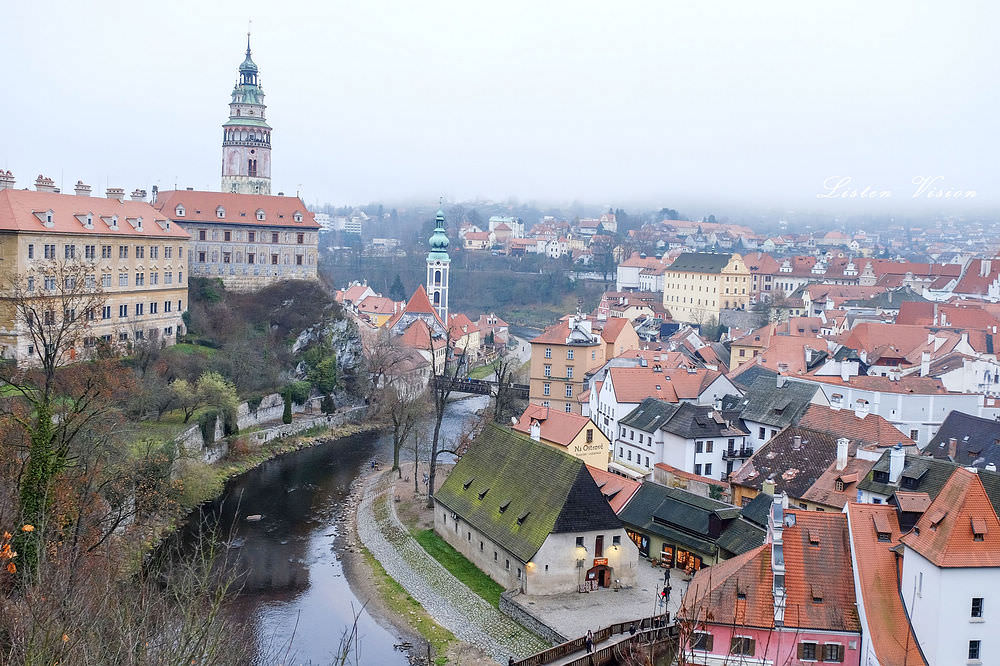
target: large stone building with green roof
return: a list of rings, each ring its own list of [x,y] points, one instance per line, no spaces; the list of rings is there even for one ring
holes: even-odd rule
[[[221,192],[270,195],[271,191],[271,127],[266,123],[264,97],[257,66],[251,58],[250,37],[249,32],[245,59],[239,67],[239,78],[232,92],[229,119],[224,125]]]
[[[639,550],[627,536],[622,522],[616,515],[581,460],[502,427],[490,423],[476,439],[435,495],[434,531],[507,590],[517,589],[525,594],[540,595],[577,591],[586,583],[598,587],[635,584]]]

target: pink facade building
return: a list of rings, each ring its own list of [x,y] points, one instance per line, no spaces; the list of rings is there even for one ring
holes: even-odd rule
[[[846,515],[842,514],[784,510],[780,495],[772,506],[767,543],[748,552],[698,572],[691,581],[677,619],[682,628],[685,663],[712,665],[789,665],[834,663],[858,666],[860,662],[861,627],[857,611]]]

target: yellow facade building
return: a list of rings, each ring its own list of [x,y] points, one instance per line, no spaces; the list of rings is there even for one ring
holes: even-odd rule
[[[528,405],[518,422],[512,426],[513,430],[526,434],[536,441],[583,460],[589,466],[603,470],[607,469],[610,456],[610,441],[598,427],[587,417],[536,405]]]
[[[122,189],[108,189],[107,198],[89,197],[90,188],[78,182],[77,195],[59,194],[52,180],[39,176],[35,191],[13,189],[14,178],[9,172],[0,172],[0,357],[27,363],[37,362],[37,336],[33,340],[28,327],[72,330],[72,336],[59,351],[71,360],[88,355],[101,344],[114,348],[139,340],[157,339],[170,346],[183,331],[182,315],[188,304],[187,275],[188,234],[143,200],[144,192],[134,191],[132,200],[125,200]],[[71,327],[61,326],[67,316],[75,323]],[[36,318],[29,323],[25,313],[29,308]]]
[[[740,254],[683,253],[667,268],[664,277],[664,306],[676,321],[702,324],[718,318],[722,310],[745,308],[749,303],[751,287],[750,273]]]

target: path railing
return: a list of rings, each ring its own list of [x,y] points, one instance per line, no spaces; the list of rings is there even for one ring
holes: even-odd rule
[[[593,632],[593,640],[595,652],[568,663],[577,664],[588,664],[590,657],[594,658],[593,664],[599,663],[596,659],[597,655],[606,652],[605,658],[611,657],[612,649],[627,642],[633,642],[641,637],[645,640],[659,632],[665,631],[677,633],[674,627],[669,620],[669,613],[613,624]],[[542,666],[584,650],[586,646],[586,636],[570,640],[521,660],[513,662],[514,666]],[[627,641],[622,641],[597,649],[599,644],[618,634],[626,634],[634,623],[638,632]]]

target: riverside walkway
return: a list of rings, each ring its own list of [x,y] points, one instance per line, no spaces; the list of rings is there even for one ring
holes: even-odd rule
[[[440,624],[462,640],[476,645],[499,663],[506,664],[511,656],[516,660],[542,651],[550,646],[473,592],[428,554],[405,528],[397,516],[393,499],[394,485],[391,474],[387,471],[367,479],[363,496],[357,511],[357,526],[359,538],[390,576],[394,579]]]

